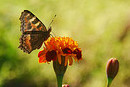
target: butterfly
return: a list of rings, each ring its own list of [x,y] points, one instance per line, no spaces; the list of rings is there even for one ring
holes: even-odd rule
[[[22,34],[20,38],[20,44],[18,48],[19,48],[25,52],[29,54],[33,51],[33,50],[38,49],[42,46],[43,42],[45,41],[50,37],[51,27],[47,30],[47,28],[45,26],[34,14],[27,10],[24,10],[21,14],[20,18],[19,19],[21,22],[21,27],[20,32],[21,30]]]

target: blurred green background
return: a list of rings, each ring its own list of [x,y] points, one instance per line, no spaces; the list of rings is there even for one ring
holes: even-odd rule
[[[19,18],[23,10],[29,10],[33,13],[48,27],[54,15],[58,15],[57,16],[52,24],[52,32],[57,36],[67,36],[71,37],[78,42],[80,48],[81,46],[83,56],[83,60],[78,63],[74,63],[72,66],[68,66],[68,68],[65,74],[63,82],[68,84],[72,87],[106,87],[107,82],[106,73],[106,64],[109,58],[114,57],[118,59],[120,63],[120,67],[119,72],[112,84],[111,87],[130,87],[130,0],[0,0],[0,87],[56,87],[56,79],[54,71],[53,72],[52,61],[50,64],[44,63],[46,64],[38,64],[38,52],[43,49],[33,51],[31,54],[22,53],[24,52],[18,48],[19,44],[19,39],[21,35],[20,28],[20,23]]]

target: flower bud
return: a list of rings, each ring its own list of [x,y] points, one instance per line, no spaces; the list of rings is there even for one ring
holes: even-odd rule
[[[119,63],[117,59],[116,58],[112,58],[108,60],[106,68],[107,75],[108,81],[108,87],[109,87],[109,86],[111,83],[113,79],[114,79],[118,72],[119,67]]]

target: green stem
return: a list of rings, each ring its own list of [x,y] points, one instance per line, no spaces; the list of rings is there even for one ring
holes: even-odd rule
[[[56,75],[58,86],[58,87],[62,87],[62,82],[65,71],[66,73],[67,65],[65,67],[65,57],[63,56],[61,56],[61,64],[59,64],[58,60],[54,61],[53,62],[53,67]]]
[[[111,84],[113,79],[112,78],[108,78],[108,80],[107,87],[110,87]]]
[[[58,87],[62,87],[62,85],[63,75],[62,74],[60,75],[56,75],[57,79],[57,81]]]

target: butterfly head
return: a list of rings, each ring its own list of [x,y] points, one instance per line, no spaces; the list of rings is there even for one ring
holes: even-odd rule
[[[50,28],[52,27],[49,27],[48,32],[50,33],[52,29]]]

